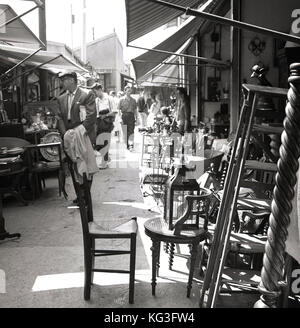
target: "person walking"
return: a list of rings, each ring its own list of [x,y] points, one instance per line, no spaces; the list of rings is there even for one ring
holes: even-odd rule
[[[188,96],[185,88],[181,87],[177,87],[177,101],[174,115],[177,123],[178,129],[180,134],[184,134],[186,132],[191,132],[191,110],[189,96]]]
[[[141,127],[146,127],[147,121],[148,112],[147,105],[145,99],[144,91],[142,91],[137,101],[137,106],[139,118],[139,122]]]
[[[96,98],[97,122],[97,131],[96,144],[95,149],[100,152],[101,156],[101,162],[99,165],[99,169],[105,169],[108,167],[109,155],[109,150],[111,142],[111,133],[114,127],[113,123],[115,118],[115,114],[113,112],[113,103],[111,98],[108,94],[103,91],[102,85],[98,83],[94,83],[91,88]]]
[[[125,86],[124,91],[125,95],[120,99],[119,106],[118,105],[121,116],[122,122],[122,129],[124,141],[126,145],[128,150],[132,151],[134,147],[134,135],[135,123],[137,120],[137,104],[135,100],[131,95],[133,89],[129,86]]]
[[[162,112],[160,112],[160,108],[162,107],[162,101],[163,103],[162,95],[158,93],[158,94],[155,95],[155,100],[152,104],[150,108],[149,113],[147,120],[147,126],[152,128],[155,122],[155,118]]]
[[[121,96],[117,95],[115,91],[110,91],[110,94],[109,94],[112,100],[113,106],[113,112],[115,113],[115,117],[113,134],[116,138],[117,136],[117,142],[121,141],[120,140],[121,130],[121,118],[119,113],[118,106],[120,99]]]

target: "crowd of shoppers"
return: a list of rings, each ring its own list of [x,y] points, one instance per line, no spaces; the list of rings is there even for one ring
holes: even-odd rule
[[[62,86],[65,91],[58,99],[59,108],[57,114],[59,130],[63,138],[67,130],[76,128],[77,126],[83,125],[90,139],[91,144],[93,148],[101,157],[101,164],[97,163],[100,169],[104,169],[108,167],[112,130],[117,137],[119,142],[121,135],[127,150],[134,151],[134,137],[135,127],[138,125],[143,128],[153,126],[155,120],[159,115],[163,115],[164,101],[160,93],[152,94],[147,94],[142,90],[136,100],[132,95],[132,87],[128,85],[120,92],[111,91],[109,94],[103,90],[103,86],[99,83],[94,83],[90,88],[78,86],[77,76],[75,72],[70,72],[60,75]],[[191,128],[191,123],[190,119],[191,113],[189,98],[184,88],[178,87],[176,97],[176,103],[174,103],[173,116],[177,124],[179,133],[190,132]]]

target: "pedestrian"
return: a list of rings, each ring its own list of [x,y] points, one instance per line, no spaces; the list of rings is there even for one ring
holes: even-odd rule
[[[101,162],[99,165],[99,169],[105,169],[108,167],[109,157],[109,152],[111,141],[111,133],[114,127],[113,123],[115,118],[115,114],[113,112],[113,103],[111,97],[107,93],[103,91],[102,85],[98,83],[94,83],[91,87],[92,91],[96,97],[97,123],[97,129],[96,133],[97,135],[96,140],[96,144],[95,149],[100,152],[101,156]]]
[[[115,91],[110,91],[110,94],[109,94],[112,100],[113,106],[113,111],[115,114],[114,128],[113,133],[117,138],[117,142],[121,141],[120,140],[121,130],[121,119],[118,108],[119,102],[121,97],[119,94],[117,95]]]
[[[57,126],[63,138],[67,131],[70,131],[77,128],[80,128],[81,133],[86,133],[90,137],[86,139],[91,143],[89,148],[93,153],[93,148],[92,146],[96,140],[95,128],[96,116],[96,106],[94,94],[90,91],[84,89],[78,85],[77,75],[76,72],[67,72],[59,75],[62,85],[65,92],[58,97],[58,106],[56,114],[57,122]],[[93,167],[93,163],[91,161],[85,165],[89,171],[89,166]],[[82,158],[87,158],[86,153],[82,154]],[[76,204],[78,203],[77,198],[72,202]],[[93,154],[88,154],[90,158],[94,158]],[[89,183],[91,189],[92,177]],[[85,149],[84,152],[89,151]]]
[[[176,122],[177,122],[178,129],[180,134],[184,134],[186,132],[191,132],[191,110],[189,96],[188,96],[185,88],[181,87],[177,87],[177,100],[174,114]]]
[[[155,118],[157,117],[157,115],[161,114],[160,109],[162,106],[163,98],[162,100],[162,95],[158,93],[158,94],[155,95],[155,99],[150,108],[149,114],[147,120],[147,126],[152,128],[155,122]]]
[[[139,118],[140,125],[142,128],[146,126],[147,122],[148,111],[147,106],[145,99],[144,91],[142,91],[137,101],[137,106]]]
[[[122,126],[123,138],[128,150],[132,151],[134,147],[134,135],[135,123],[137,120],[137,104],[135,100],[131,95],[133,89],[129,86],[125,86],[124,91],[125,95],[120,99],[119,105],[119,109],[121,116],[122,122]]]
[[[96,113],[96,106],[94,94],[90,91],[78,86],[77,76],[76,72],[67,72],[59,75],[62,85],[65,92],[58,97],[58,107],[59,105],[57,116],[58,120],[57,125],[62,137],[68,129],[73,129],[81,124],[84,126],[90,138],[91,143],[94,144],[96,137],[95,131]]]

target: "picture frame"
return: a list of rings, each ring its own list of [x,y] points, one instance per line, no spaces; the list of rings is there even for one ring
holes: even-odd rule
[[[34,102],[39,101],[40,97],[40,88],[38,84],[29,84],[27,90],[26,97],[26,101],[29,102]]]

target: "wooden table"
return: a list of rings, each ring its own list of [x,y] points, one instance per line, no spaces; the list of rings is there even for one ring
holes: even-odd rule
[[[20,238],[21,235],[18,233],[9,234],[5,229],[5,220],[3,216],[3,207],[2,198],[6,193],[10,193],[25,205],[28,205],[26,201],[23,198],[19,190],[20,182],[21,177],[25,174],[26,168],[22,167],[16,170],[11,168],[10,169],[8,165],[6,169],[0,169],[0,179],[5,177],[10,182],[6,185],[0,186],[0,240],[3,240],[7,238],[16,238],[14,237]]]
[[[25,173],[27,169],[23,164],[21,156],[24,152],[24,146],[28,143],[22,139],[14,138],[0,138],[0,146],[8,148],[6,152],[0,154],[0,240],[3,240],[7,238],[18,238],[21,236],[19,233],[15,233],[11,234],[6,231],[5,226],[5,220],[3,216],[3,205],[2,200],[4,195],[8,193],[12,195],[25,205],[28,205],[26,201],[23,198],[20,191],[20,182],[22,177]],[[18,147],[17,149],[14,147]]]
[[[200,242],[207,238],[207,232],[204,228],[196,230],[182,230],[179,235],[175,235],[173,230],[168,230],[168,224],[161,217],[157,217],[146,221],[144,225],[145,230],[145,234],[151,238],[153,246],[151,247],[152,253],[152,295],[155,295],[156,282],[156,278],[159,274],[160,260],[160,243],[163,242],[173,244],[184,244],[191,245],[190,251],[191,255],[190,268],[188,280],[187,291],[187,297],[189,297],[192,285],[193,276],[196,259],[198,251],[198,246]],[[172,257],[169,262],[169,268],[172,269]]]

